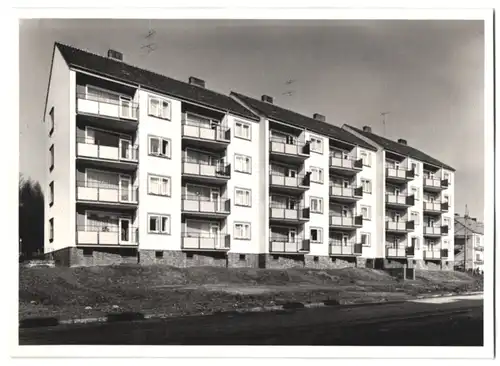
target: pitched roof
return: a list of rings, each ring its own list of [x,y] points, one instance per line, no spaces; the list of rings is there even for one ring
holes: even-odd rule
[[[376,152],[376,148],[349,132],[331,124],[314,119],[280,107],[279,106],[246,96],[242,94],[232,91],[231,94],[241,100],[247,105],[267,118],[293,125],[310,130],[316,133],[321,134],[326,136],[371,150]]]
[[[118,80],[129,82],[160,93],[177,97],[184,100],[193,102],[237,115],[259,121],[257,116],[227,95],[221,94],[208,89],[170,78],[160,74],[105,57],[56,42],[55,45],[61,53],[65,61],[71,66],[89,71]]]
[[[479,221],[475,221],[469,218],[466,225],[466,221],[464,217],[460,216],[455,216],[454,221],[455,219],[455,236],[461,236],[465,235],[465,228],[467,227],[469,233],[471,232],[484,235],[484,225],[483,223]]]
[[[385,149],[402,155],[409,156],[420,161],[430,164],[438,166],[443,167],[452,171],[455,171],[455,169],[448,165],[432,157],[417,149],[410,146],[401,144],[397,142],[383,137],[373,133],[364,131],[356,127],[348,125],[344,125],[350,128],[362,135],[368,138]]]

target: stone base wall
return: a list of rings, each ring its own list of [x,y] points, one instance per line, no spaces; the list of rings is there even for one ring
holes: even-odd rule
[[[267,254],[264,256],[265,268],[272,269],[300,268],[305,268],[305,255],[285,255]]]
[[[445,261],[447,260],[439,261],[417,260],[416,263],[415,268],[419,270],[437,270],[450,271],[454,270],[454,268],[453,261]]]
[[[120,264],[138,264],[138,257],[137,250],[133,248],[84,248],[68,247],[50,253],[44,254],[44,258],[49,259],[53,259],[56,266],[74,267],[77,266],[94,266]]]
[[[228,253],[228,267],[233,268],[259,268],[263,261],[263,256],[265,256],[261,254],[245,253]]]
[[[173,266],[183,268],[187,267],[204,266],[223,267],[227,267],[227,262],[226,253],[221,252],[221,253],[192,252],[170,251],[140,250],[139,258],[140,258],[139,264],[150,265],[155,264]]]

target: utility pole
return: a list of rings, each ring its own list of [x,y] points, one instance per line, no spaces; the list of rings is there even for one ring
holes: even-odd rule
[[[383,134],[385,138],[386,135],[386,115],[387,115],[391,112],[387,111],[385,112],[381,112],[383,127]]]
[[[464,237],[465,235],[464,252],[464,269],[465,273],[467,271],[466,267],[467,261],[467,252],[468,232],[468,223],[469,215],[467,205],[466,203],[465,207],[464,222],[465,226]]]

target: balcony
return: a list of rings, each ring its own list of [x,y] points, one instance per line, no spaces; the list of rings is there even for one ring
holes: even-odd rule
[[[362,227],[363,223],[363,218],[361,215],[355,216],[342,216],[338,214],[330,213],[329,220],[329,224],[330,228],[342,229],[349,230],[353,230]]]
[[[335,186],[331,185],[329,188],[329,193],[330,199],[340,202],[355,202],[363,198],[363,191],[362,187],[351,187]]]
[[[230,142],[231,140],[231,130],[225,125],[215,120],[209,126],[201,125],[196,121],[192,121],[184,115],[182,121],[182,125],[181,134],[184,146],[194,146],[198,148],[208,148],[214,150],[225,150]]]
[[[442,249],[440,250],[432,249],[430,250],[424,250],[423,256],[425,261],[426,260],[438,260],[447,259],[448,257],[448,249]]]
[[[386,197],[386,207],[397,208],[407,208],[413,206],[415,203],[414,195],[401,195],[387,194]]]
[[[398,183],[407,182],[413,179],[414,179],[415,174],[413,169],[411,170],[404,169],[400,167],[401,168],[386,168],[386,180],[387,182],[391,182]]]
[[[209,217],[226,217],[230,214],[231,208],[231,204],[230,199],[221,198],[217,200],[212,200],[208,197],[203,197],[192,195],[185,195],[181,197],[182,201],[182,213],[187,215]]]
[[[362,255],[362,243],[355,243],[354,241],[350,241],[347,243],[343,243],[338,241],[334,241],[330,240],[329,245],[329,255],[332,256],[349,256],[349,257]]]
[[[361,158],[357,159],[351,156],[341,157],[329,156],[329,169],[331,173],[339,174],[345,176],[353,176],[358,173],[362,171],[363,167],[363,162]]]
[[[269,143],[269,152],[270,156],[273,160],[285,162],[294,164],[301,163],[310,156],[310,142],[303,142],[287,143],[282,140],[275,137],[271,137]]]
[[[309,189],[310,185],[310,173],[303,175],[298,175],[294,177],[272,174],[271,172],[270,177],[270,188],[276,191],[293,194],[301,193]]]
[[[93,143],[93,139],[77,139],[77,152],[76,156],[78,160],[85,161],[89,163],[93,166],[106,168],[119,169],[130,171],[136,170],[138,165],[139,153],[137,146],[133,146],[127,141],[119,144],[121,146],[106,146]]]
[[[442,202],[436,201],[432,202],[428,201],[424,201],[423,204],[423,209],[424,213],[428,214],[432,214],[439,215],[444,212],[448,212],[448,202]]]
[[[386,257],[389,258],[409,258],[414,257],[415,252],[415,248],[413,247],[395,247],[397,248],[391,247],[387,247],[386,250]]]
[[[412,220],[410,221],[386,221],[386,232],[399,233],[406,233],[410,232],[414,230],[414,221]]]
[[[484,251],[484,246],[482,245],[476,245],[478,244],[474,245],[474,249],[477,251]]]
[[[88,95],[84,93],[77,93],[76,109],[77,117],[84,116],[86,120],[91,121],[93,125],[104,127],[109,130],[115,130],[132,131],[138,128],[139,105],[128,99],[121,99],[115,101]]]
[[[308,253],[310,250],[310,239],[298,239],[294,240],[277,238],[271,238],[270,242],[269,251],[272,254],[289,254],[294,255],[292,254],[302,255]]]
[[[213,235],[209,233],[198,233],[182,232],[181,237],[182,250],[189,251],[199,251],[222,252],[227,252],[230,248],[230,244],[231,242],[229,234],[225,234]]]
[[[428,227],[429,226],[424,227],[424,233],[423,233],[425,237],[439,237],[443,235],[447,235],[448,233],[448,226],[444,225],[446,226]]]
[[[117,247],[129,247],[138,246],[139,242],[139,231],[137,227],[119,228],[118,226],[112,227],[96,227],[83,225],[81,226],[77,226],[76,241],[76,246]]]
[[[190,179],[194,181],[210,183],[224,183],[228,181],[231,177],[231,166],[222,164],[211,165],[204,163],[187,161],[183,159],[182,164],[182,176]]]
[[[444,179],[428,178],[424,178],[423,186],[424,190],[435,192],[439,192],[447,188],[448,188],[448,180]]]
[[[137,208],[139,194],[137,186],[119,187],[102,183],[92,183],[81,181],[77,181],[76,192],[76,199],[77,203],[84,203],[88,205],[103,207],[108,208],[112,207],[119,208]]]
[[[281,206],[277,206],[273,207],[272,204],[269,210],[269,220],[273,222],[294,223],[299,223],[309,221],[310,217],[310,209],[308,208],[298,207],[293,209],[289,209]]]
[[[479,265],[484,265],[484,260],[480,259],[475,259],[474,262],[474,264]]]

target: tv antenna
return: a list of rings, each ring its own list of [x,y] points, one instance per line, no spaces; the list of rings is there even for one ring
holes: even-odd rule
[[[295,94],[295,91],[285,91],[287,92],[283,92],[282,95],[287,96],[291,96]]]
[[[386,132],[386,117],[389,113],[390,115],[390,111],[385,111],[387,112],[381,112],[383,128],[383,134],[385,138]]]
[[[147,35],[143,38],[145,39],[147,43],[141,46],[141,49],[145,49],[147,50],[147,54],[149,54],[154,51],[158,48],[157,44],[154,41],[154,37],[156,34],[156,30],[152,29],[151,24],[151,20],[149,20],[149,29]]]

